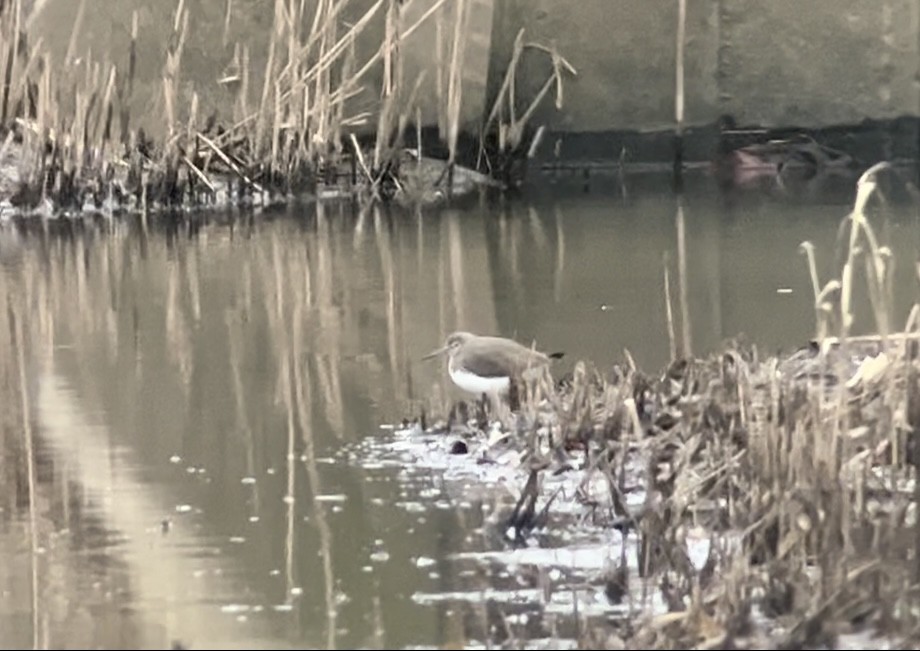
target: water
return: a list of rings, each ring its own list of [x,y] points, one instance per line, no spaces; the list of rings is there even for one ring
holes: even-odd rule
[[[724,196],[705,178],[690,181],[680,205],[663,178],[593,180],[590,191],[564,179],[532,189],[521,199],[418,214],[379,209],[357,212],[342,204],[309,206],[257,217],[213,215],[194,228],[151,221],[57,223],[23,229],[0,225],[0,291],[8,317],[0,331],[3,444],[0,460],[0,646],[144,647],[225,645],[244,647],[420,647],[483,643],[486,635],[501,637],[503,616],[523,635],[565,643],[574,631],[564,618],[576,598],[585,612],[611,609],[598,587],[585,581],[619,547],[618,533],[601,531],[566,551],[510,550],[495,531],[496,515],[520,487],[512,472],[484,490],[468,477],[450,477],[451,460],[421,465],[389,442],[407,435],[392,427],[422,407],[459,394],[446,385],[443,366],[418,361],[456,327],[505,335],[567,353],[556,372],[564,373],[580,358],[605,368],[630,354],[648,371],[657,372],[670,356],[664,273],[666,259],[677,344],[686,337],[697,355],[717,349],[722,340],[742,333],[767,352],[794,349],[814,333],[813,295],[801,241],[816,244],[821,282],[830,279],[838,227],[853,197],[852,187],[808,198],[751,192]],[[897,263],[893,288],[896,322],[902,325],[915,298],[918,234],[914,209],[902,206],[877,215],[875,227]],[[874,326],[863,291],[859,291],[857,332]],[[24,421],[34,441],[34,483],[29,489]],[[20,378],[17,327],[27,339]]]

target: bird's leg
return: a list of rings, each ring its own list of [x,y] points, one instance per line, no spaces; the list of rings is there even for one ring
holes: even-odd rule
[[[449,412],[447,424],[448,431],[452,431],[457,426],[464,427],[468,424],[469,418],[468,407],[466,401],[460,401],[453,404]]]
[[[512,377],[510,380],[508,396],[509,406],[512,412],[517,412],[520,408],[520,388],[517,379]]]
[[[477,411],[478,425],[480,429],[485,430],[488,426],[489,420],[488,411],[488,405],[489,399],[487,393],[482,393],[480,398],[477,402],[478,409]]]
[[[505,427],[508,423],[512,412],[507,405],[503,396],[499,393],[492,394],[492,402],[494,417],[497,420]]]

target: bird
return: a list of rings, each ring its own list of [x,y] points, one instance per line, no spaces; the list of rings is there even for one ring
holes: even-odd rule
[[[424,361],[447,353],[449,375],[454,384],[464,391],[478,395],[487,394],[494,396],[507,395],[510,389],[511,379],[534,379],[547,368],[551,360],[560,358],[565,354],[561,352],[546,354],[527,347],[511,339],[494,336],[483,336],[464,331],[456,331],[448,336],[443,346],[422,357]]]

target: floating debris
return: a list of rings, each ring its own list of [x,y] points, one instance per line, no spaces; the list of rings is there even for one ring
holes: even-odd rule
[[[347,500],[347,496],[344,494],[320,494],[315,497],[316,501],[323,502],[344,502]]]

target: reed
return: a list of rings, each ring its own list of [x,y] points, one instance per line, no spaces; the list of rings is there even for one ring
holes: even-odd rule
[[[554,45],[548,47],[541,44],[524,41],[525,31],[522,27],[516,36],[511,57],[501,85],[493,102],[492,107],[480,130],[480,162],[485,157],[488,162],[487,141],[494,140],[494,156],[500,168],[494,172],[501,178],[511,180],[511,168],[515,155],[520,156],[521,151],[531,151],[530,143],[526,138],[528,124],[548,93],[555,87],[555,105],[557,109],[562,107],[564,95],[563,84],[565,73],[577,75],[575,68],[557,51]],[[550,58],[552,71],[540,89],[519,116],[517,82],[518,71],[527,50],[541,52]]]
[[[29,43],[22,33],[22,1],[15,0],[0,7],[0,76],[0,136],[11,132],[22,151],[23,181],[12,202],[22,213],[51,214],[101,209],[106,215],[132,211],[169,210],[207,205],[259,205],[315,190],[320,182],[349,186],[371,197],[389,199],[400,186],[404,136],[419,113],[419,95],[424,76],[407,80],[400,53],[403,42],[429,20],[451,21],[448,57],[443,58],[446,132],[451,167],[456,158],[462,96],[463,32],[469,12],[468,3],[433,2],[411,24],[403,18],[408,4],[392,0],[375,1],[351,24],[342,19],[348,0],[323,0],[312,6],[298,0],[276,0],[262,79],[257,89],[252,88],[249,43],[231,42],[235,3],[226,1],[223,19],[223,40],[234,56],[217,82],[228,92],[232,123],[218,126],[214,116],[202,116],[201,96],[184,75],[184,53],[193,29],[187,2],[177,0],[165,49],[159,92],[162,140],[156,141],[136,125],[130,109],[135,97],[138,56],[138,14],[133,14],[129,49],[119,65],[80,52],[85,0],[78,7],[63,67],[50,60],[40,43]],[[355,150],[356,127],[366,123],[371,113],[362,107],[352,108],[350,101],[364,91],[369,70],[383,68],[373,150]],[[356,43],[376,21],[384,22],[381,45],[364,61],[358,60]],[[363,158],[361,178],[349,171]]]
[[[623,560],[592,581],[607,583],[607,593],[628,602],[628,619],[614,623],[602,618],[580,623],[583,648],[793,648],[832,644],[845,631],[882,636],[889,644],[915,646],[920,618],[913,607],[920,526],[914,515],[917,496],[917,439],[920,368],[916,353],[920,301],[915,304],[902,330],[896,329],[890,281],[894,260],[877,234],[871,207],[878,167],[860,178],[853,208],[844,220],[850,235],[837,275],[821,286],[813,245],[802,243],[814,295],[816,340],[792,354],[763,357],[755,346],[732,340],[709,357],[694,357],[689,350],[656,375],[644,374],[625,351],[624,361],[603,374],[582,360],[560,383],[547,382],[517,396],[521,407],[513,414],[494,411],[490,417],[515,436],[522,455],[520,501],[503,522],[510,544],[525,544],[529,534],[559,526],[569,531],[572,502],[557,512],[558,492],[541,489],[543,475],[579,471],[584,518],[622,531]],[[857,290],[865,279],[873,334],[853,336]],[[701,531],[710,553],[703,564],[691,562],[690,528]],[[452,433],[451,416],[428,411],[425,418]],[[586,487],[601,477],[609,494],[586,497]],[[641,507],[626,506],[629,490],[645,494]],[[665,266],[666,300],[670,306],[670,286]],[[666,603],[665,613],[652,602]],[[471,419],[464,427],[480,427]]]
[[[677,175],[681,173],[683,165],[683,146],[685,107],[685,66],[684,62],[686,45],[686,15],[687,11],[686,0],[678,0],[678,15],[676,37],[675,82],[675,137],[674,168]]]

